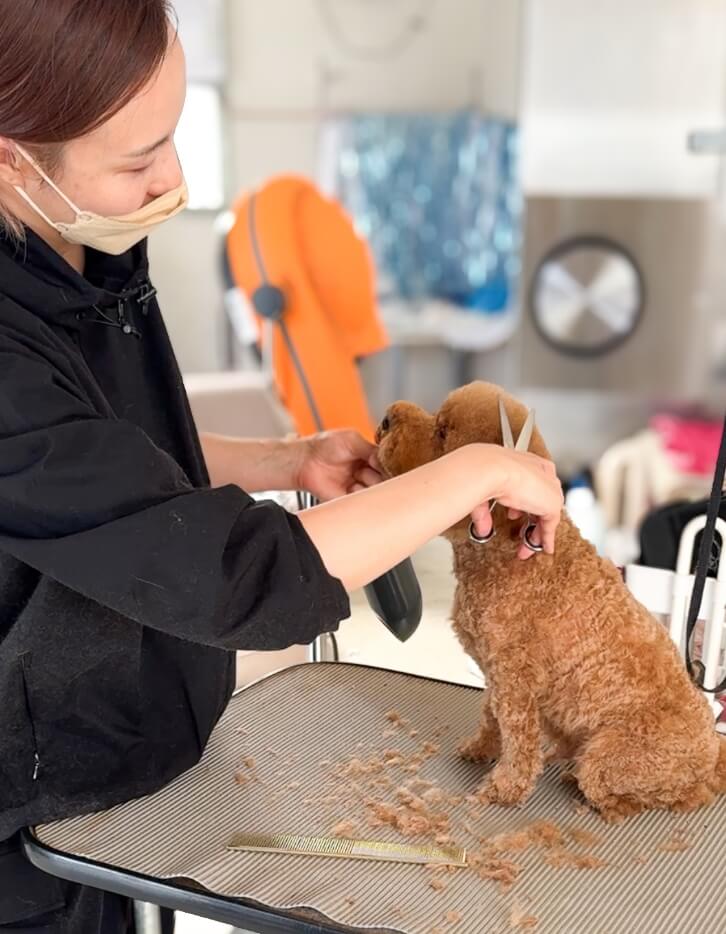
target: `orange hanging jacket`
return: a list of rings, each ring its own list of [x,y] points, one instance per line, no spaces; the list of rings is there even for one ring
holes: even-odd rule
[[[309,180],[291,175],[272,179],[254,194],[254,213],[251,218],[251,194],[243,195],[234,206],[235,221],[226,243],[234,282],[250,297],[264,283],[278,287],[285,295],[283,318],[306,377],[325,429],[354,428],[371,441],[374,432],[356,359],[385,349],[389,343],[376,309],[373,262],[366,244],[356,233],[352,223],[338,203],[323,196]],[[311,434],[317,430],[305,393],[279,327],[275,327],[272,357],[276,387],[300,434]]]

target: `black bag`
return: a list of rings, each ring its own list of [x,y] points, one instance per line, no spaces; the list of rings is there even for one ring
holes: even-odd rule
[[[643,521],[640,531],[640,558],[638,563],[646,566],[671,570],[675,570],[680,539],[684,529],[691,520],[707,513],[708,500],[698,502],[686,501],[667,505],[653,510]],[[722,544],[720,535],[716,532],[710,550],[707,576],[716,576],[721,553]],[[704,532],[700,531],[696,537],[695,542],[694,555],[689,571],[692,575],[696,570],[697,558]],[[718,515],[726,521],[726,498],[721,497]]]
[[[641,554],[639,564],[647,566],[675,571],[681,535],[688,523],[698,516],[706,515],[706,526],[695,538],[694,556],[688,571],[695,576],[687,618],[686,643],[686,666],[696,684],[707,693],[721,694],[726,688],[726,678],[719,684],[712,687],[704,684],[703,664],[691,660],[691,644],[703,595],[706,578],[716,576],[724,543],[716,529],[717,518],[726,519],[726,499],[723,488],[726,471],[726,422],[725,418],[710,499],[696,503],[684,502],[668,505],[655,510],[647,516],[641,526],[640,537]]]

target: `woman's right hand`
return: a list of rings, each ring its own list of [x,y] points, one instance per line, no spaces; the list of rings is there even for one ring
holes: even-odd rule
[[[534,543],[543,545],[545,553],[554,554],[556,530],[560,520],[564,502],[563,492],[553,462],[528,452],[519,452],[496,445],[473,445],[476,449],[482,448],[481,456],[486,460],[482,474],[497,478],[493,499],[502,506],[508,508],[509,517],[513,519],[528,513],[536,527],[531,536]],[[477,535],[486,536],[492,529],[491,500],[486,500],[471,513]],[[517,556],[526,560],[534,553],[522,543]]]
[[[340,579],[349,591],[369,583],[413,553],[426,542],[450,529],[473,512],[481,535],[490,529],[489,502],[495,499],[507,508],[529,514],[537,525],[531,537],[552,554],[563,501],[562,491],[552,464],[533,455],[519,453],[492,444],[472,444],[459,448],[381,483],[301,512],[299,520],[312,540],[329,572]],[[524,559],[531,553],[523,545],[518,554]]]

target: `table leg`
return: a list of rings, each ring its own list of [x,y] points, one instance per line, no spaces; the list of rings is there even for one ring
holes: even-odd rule
[[[136,930],[136,934],[162,934],[161,913],[159,906],[148,902],[134,901],[134,917]]]

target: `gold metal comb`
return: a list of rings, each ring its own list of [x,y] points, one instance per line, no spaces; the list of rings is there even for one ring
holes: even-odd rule
[[[444,846],[413,846],[388,842],[305,836],[290,834],[266,834],[236,833],[227,845],[228,850],[237,850],[354,859],[374,860],[424,864],[439,864],[466,867],[466,849]]]

